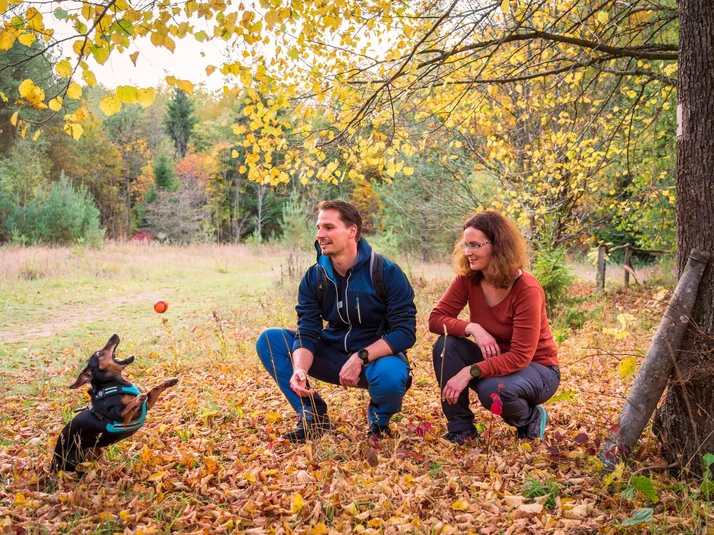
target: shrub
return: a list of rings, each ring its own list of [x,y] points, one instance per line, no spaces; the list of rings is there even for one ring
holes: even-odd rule
[[[9,236],[17,243],[42,243],[67,245],[79,243],[97,246],[101,244],[104,232],[100,227],[100,214],[84,185],[75,188],[64,176],[59,181],[51,186],[47,195],[37,196],[25,207],[4,203],[2,209],[6,215],[0,224],[0,235]]]
[[[546,295],[546,303],[547,313],[550,315],[559,307],[563,305],[567,299],[569,290],[573,280],[565,264],[565,257],[564,250],[557,248],[552,250],[546,249],[536,251],[532,268],[532,272],[539,281]]]

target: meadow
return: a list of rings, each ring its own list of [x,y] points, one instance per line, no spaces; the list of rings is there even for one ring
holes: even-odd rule
[[[714,513],[699,481],[674,479],[662,466],[658,443],[648,430],[627,463],[620,464],[613,474],[603,475],[596,451],[616,421],[634,371],[621,364],[644,356],[672,289],[654,280],[624,291],[613,274],[605,295],[595,295],[593,281],[580,279],[572,286],[570,307],[552,320],[560,349],[562,381],[558,395],[546,405],[551,419],[543,441],[516,441],[514,431],[483,409],[476,410],[482,437],[470,447],[457,447],[440,437],[446,431],[430,356],[436,336],[427,332],[426,318],[453,275],[450,266],[400,261],[417,292],[418,338],[410,353],[415,379],[401,414],[392,421],[396,437],[374,446],[365,441],[367,393],[318,383],[338,430],[306,445],[291,445],[279,437],[297,423],[288,405],[258,361],[253,343],[265,327],[295,325],[294,302],[299,278],[314,259],[282,248],[206,245],[171,247],[152,244],[116,243],[98,250],[83,248],[3,248],[0,257],[0,533],[312,533],[714,533]],[[169,377],[179,377],[179,384],[163,396],[138,434],[106,449],[103,459],[83,466],[83,475],[51,473],[48,462],[58,433],[76,408],[87,405],[88,395],[68,389],[91,352],[102,347],[113,332],[122,338],[117,357],[137,356],[124,375],[146,389]],[[158,297],[169,302],[168,312],[158,315],[151,307]]]

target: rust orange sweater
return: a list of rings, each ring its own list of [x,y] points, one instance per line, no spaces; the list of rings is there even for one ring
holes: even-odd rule
[[[466,337],[465,329],[469,323],[477,323],[495,339],[501,350],[501,354],[479,363],[483,377],[493,377],[504,376],[524,368],[533,362],[546,366],[558,365],[557,348],[552,336],[546,314],[544,292],[538,280],[531,274],[524,271],[522,275],[514,284],[505,299],[493,307],[487,305],[480,283],[474,283],[464,276],[457,276],[452,282],[429,317],[429,328],[432,333],[443,335],[445,325],[448,335]],[[468,303],[469,309],[469,321],[458,319],[459,315]]]

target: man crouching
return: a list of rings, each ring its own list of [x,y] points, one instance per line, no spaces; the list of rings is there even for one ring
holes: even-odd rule
[[[307,270],[299,286],[297,330],[275,328],[264,331],[257,340],[257,352],[263,364],[300,417],[296,430],[284,434],[285,438],[293,442],[304,442],[332,429],[325,401],[309,385],[308,376],[333,384],[368,389],[371,398],[368,409],[368,437],[393,436],[388,424],[390,418],[401,410],[403,397],[410,384],[409,365],[404,352],[415,344],[416,316],[413,291],[405,275],[397,265],[374,252],[361,235],[362,219],[355,206],[345,201],[322,201],[318,206],[317,231],[317,263]],[[323,319],[327,325],[323,330]]]

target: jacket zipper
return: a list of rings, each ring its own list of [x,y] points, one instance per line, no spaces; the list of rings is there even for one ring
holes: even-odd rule
[[[349,336],[351,332],[352,325],[349,318],[348,295],[349,281],[351,277],[351,270],[347,277],[344,298],[346,315],[348,324],[349,324],[349,328],[345,336],[344,343],[344,347],[346,352],[348,352],[347,342]]]
[[[360,324],[362,324],[360,308],[359,303],[359,297],[357,297],[356,300],[356,305],[358,316],[358,320]]]
[[[326,269],[322,266],[318,266],[325,271],[325,275],[326,279],[333,283],[334,286],[336,291],[336,309],[338,313],[338,315],[343,323],[348,324],[349,324],[349,321],[345,321],[345,319],[343,318],[338,305],[337,304],[339,301],[339,292],[336,284],[334,280],[331,279],[327,273]]]

